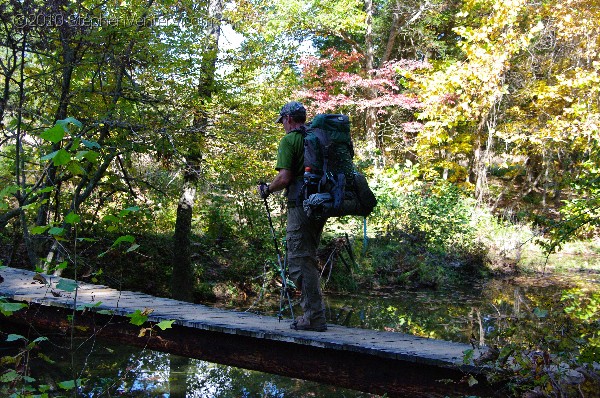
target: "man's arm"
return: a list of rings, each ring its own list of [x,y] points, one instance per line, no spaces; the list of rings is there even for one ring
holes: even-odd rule
[[[269,186],[269,192],[276,192],[284,189],[294,180],[294,176],[291,170],[285,169],[279,169],[278,173]]]
[[[279,191],[287,187],[292,181],[294,177],[292,172],[290,170],[281,168],[276,176],[270,184],[260,183],[257,188],[260,196],[265,199],[272,193]]]

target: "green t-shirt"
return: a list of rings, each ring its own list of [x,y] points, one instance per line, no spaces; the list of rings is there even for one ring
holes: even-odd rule
[[[293,130],[286,134],[281,140],[279,144],[276,164],[275,168],[276,170],[285,169],[292,171],[296,178],[303,176],[304,168],[304,140],[302,132],[299,130]]]

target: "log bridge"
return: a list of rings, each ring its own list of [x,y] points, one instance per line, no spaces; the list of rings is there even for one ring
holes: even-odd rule
[[[133,292],[116,290],[105,286],[78,282],[56,276],[41,274],[26,270],[2,267],[0,271],[0,297],[12,302],[27,303],[26,307],[7,317],[0,315],[1,321],[35,326],[36,330],[70,333],[72,320],[78,332],[132,345],[227,365],[319,382],[386,396],[435,397],[458,395],[492,396],[493,392],[485,380],[485,369],[463,361],[465,351],[471,349],[471,345],[412,336],[406,334],[330,325],[326,332],[295,331],[290,329],[289,320],[279,321],[274,317],[226,310]],[[138,310],[148,312],[148,321],[142,326],[131,325],[129,316]],[[143,337],[139,337],[141,329],[165,320],[174,320],[172,327],[164,330],[155,327]],[[473,358],[476,359],[484,353],[477,349]]]

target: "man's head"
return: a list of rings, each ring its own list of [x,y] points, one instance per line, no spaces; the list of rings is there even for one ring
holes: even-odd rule
[[[295,101],[291,101],[284,105],[281,110],[278,118],[275,123],[283,123],[284,117],[290,116],[293,121],[297,123],[301,123],[302,124],[306,122],[306,110],[302,104]]]

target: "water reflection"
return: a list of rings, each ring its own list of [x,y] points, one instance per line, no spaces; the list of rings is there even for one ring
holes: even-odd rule
[[[409,333],[422,336],[466,343],[471,342],[484,343],[488,336],[502,326],[504,320],[524,317],[533,313],[537,315],[561,305],[563,292],[569,289],[579,290],[585,294],[591,294],[600,290],[600,276],[596,274],[553,277],[524,277],[449,285],[436,290],[425,291],[407,290],[399,292],[387,291],[366,297],[352,296],[329,296],[329,313],[333,322],[349,326]],[[547,322],[561,322],[555,318]]]
[[[60,388],[62,381],[78,379],[82,381],[78,396],[93,398],[118,396],[127,397],[199,398],[204,397],[244,398],[259,397],[271,398],[298,397],[347,397],[351,398],[376,397],[373,395],[312,382],[243,369],[132,347],[116,345],[106,341],[93,339],[84,341],[78,339],[73,346],[77,350],[69,351],[70,343],[66,338],[52,337],[33,351],[37,355],[29,355],[30,381],[24,384],[12,385],[0,383],[0,396],[9,396],[18,390],[48,391],[51,397],[71,395],[72,391]],[[0,337],[0,351],[3,355],[15,355],[22,347],[5,343],[6,337]],[[7,329],[9,325],[3,324],[0,328],[0,336],[15,332]]]
[[[328,322],[345,326],[401,332],[427,337],[466,343],[488,343],[487,339],[490,334],[496,331],[509,319],[521,318],[536,311],[545,311],[562,305],[561,299],[563,292],[569,289],[580,290],[585,295],[600,291],[600,275],[583,273],[559,276],[525,276],[483,281],[473,280],[447,284],[435,290],[381,289],[371,294],[353,295],[349,294],[337,295],[330,292],[326,294]],[[264,300],[259,304],[253,303],[252,310],[262,314],[275,315],[278,307],[277,303]],[[230,303],[229,308],[244,310],[239,304]],[[561,319],[549,319],[548,322],[560,323]],[[529,326],[524,322],[522,326],[525,329]],[[294,313],[300,313],[299,307]],[[522,333],[526,336],[526,329]]]

